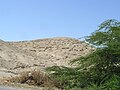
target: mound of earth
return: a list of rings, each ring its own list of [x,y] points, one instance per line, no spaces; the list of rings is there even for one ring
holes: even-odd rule
[[[63,66],[69,66],[70,68],[69,61],[79,57],[87,54],[95,50],[96,49],[92,47],[87,44],[76,39],[63,37],[58,37],[60,38],[52,38],[42,39],[27,41],[9,42],[7,42],[0,40],[0,77],[10,76],[12,75],[16,75],[25,70],[31,70],[29,69],[39,68],[42,70],[43,70],[47,67],[54,66],[54,65]]]

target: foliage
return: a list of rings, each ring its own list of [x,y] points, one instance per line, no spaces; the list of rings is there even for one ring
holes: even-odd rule
[[[112,77],[103,84],[103,89],[108,90],[120,90],[120,77],[115,75],[112,76]]]
[[[77,87],[84,88],[88,87],[89,88],[88,90],[91,88],[92,88],[91,90],[115,90],[119,90],[120,86],[120,47],[120,22],[116,20],[112,19],[111,19],[102,23],[99,27],[99,29],[92,33],[91,36],[87,36],[84,41],[96,47],[96,50],[93,52],[83,57],[78,58],[72,61],[71,63],[78,63],[78,67],[76,68],[59,67],[57,66],[48,68],[48,71],[53,71],[55,72],[50,74],[55,78],[55,79],[59,81],[62,86],[68,89],[70,88]]]
[[[91,84],[90,86],[85,89],[90,90],[120,90],[120,77],[115,75],[112,76],[112,77],[103,84],[99,85],[99,86],[95,84]]]
[[[79,87],[84,87],[88,85],[91,80],[91,77],[87,78],[85,77],[88,77],[89,72],[79,71],[79,68],[72,68],[64,67],[55,66],[47,68],[47,71],[52,72],[54,72],[49,74],[51,74],[51,78],[52,78],[56,81],[58,81],[54,84],[57,84],[55,86],[59,88],[64,88],[69,90],[70,88]]]

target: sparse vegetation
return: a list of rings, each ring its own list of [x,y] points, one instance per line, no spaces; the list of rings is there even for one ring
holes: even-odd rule
[[[56,66],[47,68],[47,70],[50,74],[53,79],[58,81],[61,86],[61,88],[63,88],[67,90],[74,88],[76,88],[76,90],[120,90],[120,22],[116,20],[112,19],[111,19],[104,22],[100,25],[98,30],[97,30],[90,36],[85,37],[85,42],[87,42],[91,45],[97,48],[96,50],[87,55],[76,59],[71,62],[72,63],[76,63],[79,65],[75,68],[62,67]],[[54,73],[51,73],[52,72]]]
[[[43,87],[52,85],[52,81],[49,76],[45,73],[44,73],[39,70],[34,70],[30,71],[27,71],[23,72],[18,76],[9,78],[8,81],[8,82],[17,83],[25,84],[38,86],[42,86]]]

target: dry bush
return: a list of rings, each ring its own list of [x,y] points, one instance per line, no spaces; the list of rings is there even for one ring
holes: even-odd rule
[[[38,86],[44,86],[42,87],[46,86],[49,86],[55,84],[52,82],[55,82],[51,80],[49,76],[50,75],[46,75],[48,74],[42,72],[39,70],[31,70],[33,71],[28,71],[20,73],[20,75],[15,77],[12,77],[8,79],[8,82],[17,83],[26,84]]]

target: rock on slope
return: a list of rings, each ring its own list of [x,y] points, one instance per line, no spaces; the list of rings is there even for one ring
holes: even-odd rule
[[[91,47],[87,44],[75,39],[70,38],[66,38],[62,37],[63,38],[55,38],[41,39],[28,41],[10,42],[5,42],[0,40],[0,70],[2,71],[6,70],[8,72],[13,72],[15,73],[20,71],[18,70],[22,70],[28,68],[28,69],[32,67],[38,67],[42,69],[43,69],[47,67],[55,65],[62,66],[71,66],[67,63],[71,60],[89,53],[90,52],[94,50],[96,50],[92,47]]]

